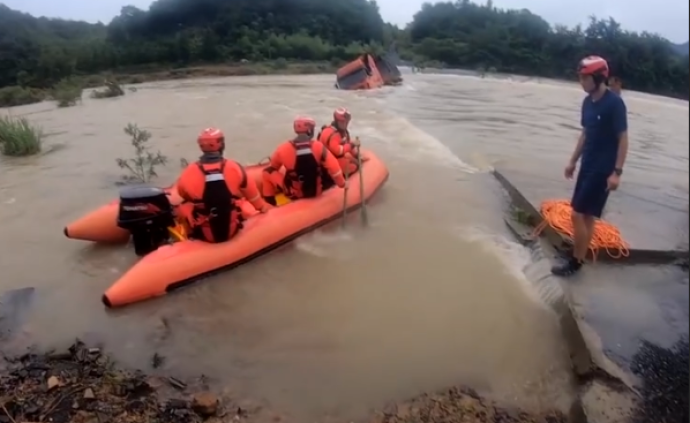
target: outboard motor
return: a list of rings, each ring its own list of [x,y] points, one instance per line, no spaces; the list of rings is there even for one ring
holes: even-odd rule
[[[120,192],[120,202],[117,225],[122,228],[128,230],[132,235],[135,251],[138,256],[143,256],[154,251],[169,240],[168,227],[175,225],[172,206],[164,190],[148,186],[124,187]]]

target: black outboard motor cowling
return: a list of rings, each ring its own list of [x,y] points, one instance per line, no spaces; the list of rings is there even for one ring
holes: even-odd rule
[[[122,228],[128,230],[132,235],[136,255],[143,256],[154,251],[169,240],[168,227],[175,225],[172,206],[166,193],[161,189],[148,186],[124,187],[120,192],[120,202],[117,225]]]

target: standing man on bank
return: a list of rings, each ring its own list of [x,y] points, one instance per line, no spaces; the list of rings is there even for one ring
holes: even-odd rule
[[[552,274],[560,276],[570,276],[579,271],[583,264],[593,235],[595,219],[600,218],[610,192],[618,188],[628,150],[628,139],[627,108],[621,97],[606,87],[609,76],[609,67],[607,61],[598,56],[590,56],[583,59],[578,66],[579,83],[587,94],[582,104],[581,113],[582,131],[574,151],[563,173],[568,180],[573,178],[578,160],[580,160],[580,168],[571,202],[574,233],[572,256],[552,268]]]

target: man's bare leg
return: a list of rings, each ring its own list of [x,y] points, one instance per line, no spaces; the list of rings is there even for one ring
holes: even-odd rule
[[[573,212],[573,222],[575,235],[573,255],[580,263],[584,262],[593,236],[595,219],[593,217]]]
[[[594,219],[577,212],[573,211],[571,216],[573,227],[573,254],[568,260],[551,268],[552,273],[558,276],[569,276],[580,270],[586,256],[593,233],[593,225]]]

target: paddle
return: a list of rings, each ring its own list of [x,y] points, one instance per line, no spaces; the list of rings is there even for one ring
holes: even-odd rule
[[[344,173],[344,177],[346,182],[346,186],[343,191],[343,198],[342,221],[342,229],[344,230],[346,227],[346,221],[348,205],[347,199],[349,186],[348,182],[349,176],[347,166]]]
[[[361,150],[361,144],[358,148],[357,157],[357,162],[359,174],[359,183],[361,206],[360,212],[361,216],[361,221],[363,226],[368,226],[368,217],[365,200],[363,167],[362,163]],[[359,137],[356,138],[359,140]]]

